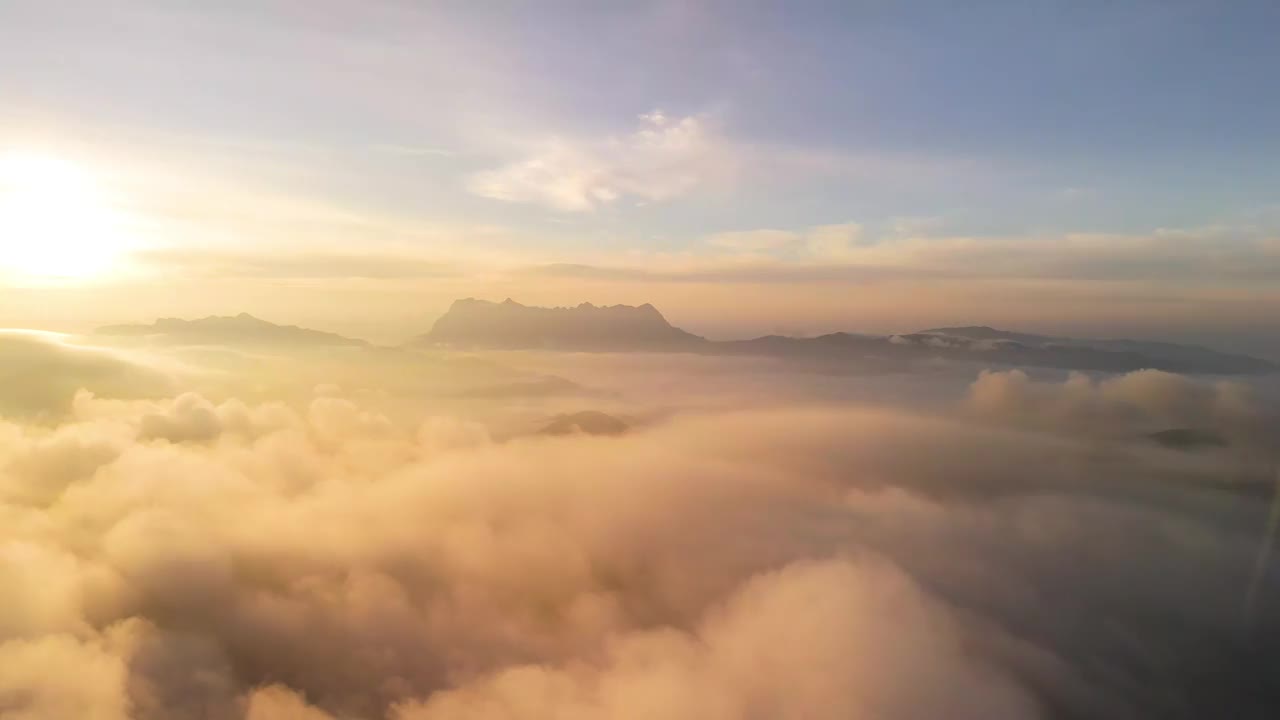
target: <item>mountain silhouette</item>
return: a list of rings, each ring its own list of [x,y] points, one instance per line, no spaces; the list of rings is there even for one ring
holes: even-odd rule
[[[586,303],[571,307],[542,308],[522,305],[510,299],[497,303],[469,298],[455,301],[428,333],[411,341],[412,345],[463,348],[582,350],[604,351],[683,350],[705,345],[705,339],[674,327],[651,305],[632,306],[620,305],[601,307]]]
[[[608,352],[683,352],[714,355],[770,356],[804,361],[817,371],[847,372],[851,368],[897,372],[913,364],[942,360],[991,366],[1034,367],[1109,372],[1151,369],[1193,374],[1259,374],[1280,371],[1280,365],[1264,359],[1218,351],[1196,345],[1125,339],[1082,339],[1033,334],[981,326],[947,327],[893,335],[876,335],[839,332],[812,337],[764,336],[746,340],[712,341],[673,326],[651,304],[600,306],[584,303],[576,306],[547,308],[522,305],[510,299],[497,303],[469,298],[455,301],[429,332],[410,340],[406,347],[475,350],[491,349]],[[192,320],[162,318],[151,324],[114,325],[97,329],[96,334],[150,339],[190,344],[261,345],[302,348],[368,347],[368,342],[328,332],[268,322],[244,313],[234,316],[214,316]]]
[[[428,333],[412,340],[410,345],[471,349],[533,349],[575,351],[674,351],[713,354],[771,356],[803,359],[835,370],[857,360],[865,367],[902,368],[907,363],[940,359],[981,364],[1117,372],[1152,369],[1186,373],[1233,374],[1266,373],[1280,369],[1274,362],[1246,356],[1224,353],[1193,345],[1120,339],[1096,340],[1048,336],[977,326],[939,328],[898,335],[871,335],[840,332],[805,338],[770,335],[747,340],[711,341],[671,325],[653,305],[601,307],[586,303],[571,307],[543,308],[523,305],[507,298],[502,304],[470,298],[455,301]]]
[[[237,345],[249,344],[268,345],[285,345],[303,347],[368,346],[366,341],[326,332],[289,325],[279,325],[254,317],[246,312],[235,316],[213,316],[192,320],[161,318],[150,324],[130,324],[106,326],[96,329],[95,334],[131,337],[150,337],[168,341],[198,344],[211,343]]]
[[[541,430],[539,434],[556,435],[584,434],[591,435],[619,435],[628,431],[629,427],[627,423],[615,417],[599,411],[581,411],[557,416]]]

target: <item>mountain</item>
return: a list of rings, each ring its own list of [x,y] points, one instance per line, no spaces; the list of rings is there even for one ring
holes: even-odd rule
[[[901,367],[903,363],[937,360],[1015,367],[1033,367],[1105,372],[1125,372],[1146,369],[1192,374],[1259,374],[1280,371],[1280,366],[1262,359],[1219,352],[1196,346],[1128,340],[1091,340],[1045,336],[980,327],[970,328],[941,328],[906,334],[879,336],[834,333],[813,338],[787,338],[774,336],[717,344],[726,351],[742,354],[782,355],[812,360],[855,357],[867,363],[878,363],[880,367]]]
[[[577,434],[600,435],[619,435],[628,431],[629,427],[627,423],[615,417],[599,411],[582,411],[574,413],[557,416],[539,433],[549,435],[566,435]]]
[[[192,320],[162,318],[151,324],[132,324],[105,326],[96,330],[96,334],[123,337],[146,337],[193,344],[212,343],[234,345],[281,345],[315,347],[366,346],[368,342],[331,333],[288,325],[279,325],[243,313],[236,316],[213,316]]]
[[[575,307],[546,308],[526,306],[509,299],[501,303],[467,299],[455,301],[428,333],[413,340],[410,345],[459,348],[534,349],[581,351],[678,351],[698,353],[785,357],[803,361],[817,371],[846,372],[854,361],[862,370],[898,371],[908,364],[940,360],[991,366],[1034,367],[1109,372],[1155,369],[1183,373],[1242,374],[1276,372],[1280,367],[1266,360],[1189,345],[1120,339],[1100,340],[1078,339],[1009,331],[982,326],[938,328],[898,335],[871,335],[840,332],[807,338],[772,335],[747,340],[710,341],[672,326],[652,305],[598,307],[587,302]]]
[[[961,327],[948,327],[928,329],[919,331],[919,334],[944,335],[955,337],[964,337],[976,340],[983,340],[998,341],[1005,340],[1029,344],[1035,344],[1056,339],[1050,336],[997,329],[987,326],[965,326]]]
[[[842,373],[854,368],[895,372],[913,363],[932,363],[939,360],[990,366],[1033,367],[1109,372],[1155,369],[1190,374],[1256,374],[1280,371],[1280,365],[1258,358],[1221,352],[1195,345],[1123,339],[1082,339],[1017,332],[982,326],[944,327],[897,335],[871,335],[840,332],[805,338],[773,335],[738,341],[711,341],[671,325],[653,305],[601,307],[586,303],[571,307],[546,308],[526,306],[508,299],[501,303],[466,298],[455,301],[429,332],[410,341],[409,346],[463,349],[539,349],[568,351],[669,352],[780,357],[800,360],[816,371]],[[366,347],[365,341],[323,331],[271,323],[243,313],[236,316],[214,316],[192,320],[165,318],[151,324],[115,325],[97,329],[99,335],[141,338],[194,345],[250,345],[301,348]],[[546,389],[540,388],[496,388],[498,392]]]
[[[1118,366],[1135,366],[1187,373],[1247,374],[1272,372],[1279,369],[1275,363],[1248,356],[1225,353],[1196,345],[1122,339],[1082,339],[1039,335],[1006,331],[983,326],[932,328],[916,335],[938,341],[969,345],[969,349],[1024,358],[1056,358],[1067,367],[1108,370]]]
[[[411,341],[411,345],[462,348],[531,349],[610,351],[683,350],[701,347],[708,343],[705,339],[671,326],[652,305],[598,307],[587,302],[574,307],[545,308],[526,306],[509,299],[499,303],[467,298],[455,301],[428,333]]]

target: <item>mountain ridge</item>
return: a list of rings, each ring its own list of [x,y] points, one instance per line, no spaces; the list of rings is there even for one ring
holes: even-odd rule
[[[370,344],[366,341],[337,334],[293,325],[276,324],[243,312],[234,316],[212,316],[190,320],[175,318],[160,318],[149,324],[121,324],[104,326],[96,329],[95,334],[122,337],[144,337],[161,336],[189,341],[271,344],[289,343],[311,346],[327,346],[364,347]]]
[[[709,355],[745,355],[800,359],[837,369],[853,359],[890,370],[908,363],[948,360],[991,365],[1111,372],[1151,369],[1198,374],[1260,374],[1280,371],[1279,364],[1251,356],[1221,352],[1197,345],[1125,339],[1082,339],[1020,332],[979,325],[932,328],[913,333],[876,335],[836,332],[810,337],[767,335],[741,340],[712,341],[672,325],[653,304],[599,306],[586,302],[573,306],[548,308],[524,305],[508,298],[499,303],[473,298],[456,299],[428,332],[410,339],[403,347],[418,348],[576,351],[597,352],[684,352]],[[161,318],[150,324],[109,325],[94,331],[102,336],[159,337],[190,342],[238,344],[287,344],[314,347],[371,347],[366,341],[293,325],[280,325],[243,313],[233,316],[213,316],[192,320]]]
[[[576,306],[548,308],[524,305],[509,298],[500,303],[470,298],[453,301],[447,312],[438,319],[427,333],[410,340],[409,345],[461,348],[599,350],[665,349],[675,350],[705,343],[706,339],[672,326],[654,306],[648,303],[638,306],[621,305],[599,306],[585,302]]]
[[[1006,344],[1006,348],[1027,351],[1053,351],[1079,353],[1092,350],[1113,353],[1150,357],[1159,361],[1164,366],[1156,368],[1187,372],[1212,372],[1211,367],[1230,373],[1256,373],[1280,370],[1274,362],[1245,355],[1222,352],[1201,345],[1171,342],[1114,338],[1076,338],[1007,331],[984,326],[965,326],[924,330],[917,334],[948,338],[962,338],[980,343]]]
[[[1091,340],[1019,332],[978,325],[936,328],[906,334],[876,335],[836,332],[807,338],[769,335],[743,340],[713,341],[672,326],[652,304],[599,306],[584,302],[576,306],[545,308],[523,305],[507,297],[501,304],[467,297],[454,302],[428,333],[412,339],[409,345],[483,349],[607,350],[622,351],[678,351],[705,354],[737,354],[830,359],[858,356],[893,362],[937,358],[1003,365],[1117,372],[1145,369],[1214,374],[1256,374],[1280,370],[1276,363],[1253,357],[1216,351],[1196,345],[1123,339]]]

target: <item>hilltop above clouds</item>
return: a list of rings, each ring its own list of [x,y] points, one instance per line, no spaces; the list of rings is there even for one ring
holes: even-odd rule
[[[610,354],[576,359],[613,362],[616,386],[635,387],[625,361],[661,366],[668,391],[633,390],[635,408],[691,399],[671,382],[707,363],[737,389],[732,407],[686,412],[627,430],[603,412],[556,415],[547,431],[500,440],[486,427],[422,397],[410,414],[385,413],[378,394],[324,386],[302,401],[269,386],[260,402],[190,393],[124,401],[81,391],[58,423],[0,420],[0,715],[35,720],[95,717],[107,720],[518,720],[657,717],[735,720],[742,718],[1032,720],[1043,718],[1267,718],[1280,697],[1271,669],[1280,657],[1280,586],[1255,561],[1266,539],[1268,446],[1244,387],[1146,371],[1103,383],[1038,381],[1018,371],[987,373],[970,386],[960,406],[934,411],[797,398],[760,404],[759,364],[734,357]],[[1145,440],[1140,431],[1183,426],[1192,417],[1230,438],[1230,445],[1174,451]],[[811,383],[808,373],[779,373],[768,386]],[[366,367],[362,384],[385,388],[387,372]],[[93,377],[89,366],[69,371],[67,383]],[[553,405],[519,403],[519,411],[551,412]]]
[[[705,339],[670,325],[658,310],[648,303],[638,307],[623,305],[600,307],[587,303],[571,307],[542,308],[523,305],[508,298],[502,304],[468,298],[455,301],[428,333],[412,341],[413,345],[426,346],[571,350],[665,350],[672,351],[696,349],[706,344]]]

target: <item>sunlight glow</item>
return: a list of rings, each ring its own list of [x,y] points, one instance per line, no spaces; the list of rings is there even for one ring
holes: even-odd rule
[[[0,152],[0,271],[33,278],[87,278],[107,273],[130,246],[123,216],[108,200],[96,179],[82,167],[57,157],[24,151]]]

